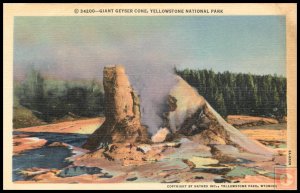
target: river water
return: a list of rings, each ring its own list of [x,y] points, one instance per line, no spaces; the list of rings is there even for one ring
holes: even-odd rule
[[[41,168],[61,169],[65,167],[70,164],[70,163],[65,160],[65,158],[70,157],[72,154],[71,150],[67,147],[48,147],[47,145],[54,142],[63,142],[68,144],[74,146],[80,147],[87,139],[88,135],[78,134],[64,134],[58,133],[36,132],[14,132],[13,135],[22,134],[26,134],[31,136],[29,137],[35,137],[47,140],[47,144],[40,148],[27,151],[18,155],[13,156],[13,181],[21,180],[25,180],[23,176],[19,174],[19,171],[28,168],[36,167]]]

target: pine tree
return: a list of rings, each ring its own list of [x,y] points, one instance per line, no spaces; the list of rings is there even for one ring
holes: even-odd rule
[[[286,78],[282,77],[267,75],[257,75],[237,73],[237,74],[228,72],[219,73],[215,73],[211,70],[197,70],[185,69],[181,71],[179,69],[175,72],[198,90],[199,94],[205,97],[208,102],[218,111],[222,114],[243,114],[250,115],[269,116],[273,115],[280,116],[286,115],[287,108],[286,99]]]

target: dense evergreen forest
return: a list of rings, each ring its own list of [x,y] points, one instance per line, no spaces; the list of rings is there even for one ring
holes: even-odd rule
[[[199,93],[206,98],[206,99],[222,116],[239,114],[248,115],[252,115],[274,117],[281,117],[287,115],[286,86],[286,78],[281,76],[273,75],[258,75],[238,73],[232,73],[227,71],[222,73],[216,73],[211,70],[197,70],[187,69],[181,70],[175,69],[176,73],[184,79],[191,85],[197,89]]]
[[[44,78],[39,71],[32,68],[27,75],[26,80],[21,83],[14,85],[14,107],[20,105],[29,109],[33,112],[35,116],[44,121],[51,122],[69,115],[83,117],[92,117],[99,116],[103,112],[104,98],[102,83],[94,80],[88,81],[73,81],[53,80]]]
[[[257,75],[225,72],[221,73],[216,73],[211,70],[196,70],[187,69],[183,70],[176,70],[176,73],[184,79],[191,85],[196,88],[201,95],[205,97],[210,104],[223,116],[234,114],[253,115],[273,117],[280,117],[286,115],[287,111],[286,94],[286,78],[282,77],[267,75]],[[44,78],[39,71],[32,69],[28,72],[26,79],[20,83],[15,83],[14,88],[14,107],[20,105],[32,111],[35,116],[44,121],[49,122],[62,118],[67,115],[73,115],[81,117],[93,117],[101,115],[104,109],[104,93],[102,83],[94,80],[88,81],[82,81],[76,82],[72,81],[52,80]]]

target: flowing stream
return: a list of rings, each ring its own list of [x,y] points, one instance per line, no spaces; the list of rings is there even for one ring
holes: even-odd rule
[[[67,147],[50,147],[46,145],[56,142],[63,142],[68,144],[74,146],[80,147],[87,139],[88,135],[78,134],[64,134],[58,133],[36,132],[14,132],[13,135],[22,134],[26,134],[32,137],[36,137],[42,139],[47,139],[47,144],[40,148],[26,151],[18,155],[13,155],[13,181],[21,180],[25,180],[23,175],[19,174],[20,171],[24,169],[29,168],[35,167],[40,168],[62,169],[70,164],[70,163],[64,159],[72,155],[71,149]]]

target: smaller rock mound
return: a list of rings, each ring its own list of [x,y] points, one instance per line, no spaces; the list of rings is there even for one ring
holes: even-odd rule
[[[141,165],[154,161],[156,161],[162,158],[161,152],[167,148],[167,146],[162,146],[150,147],[149,149],[145,150],[145,148],[131,143],[115,143],[108,145],[106,148],[97,150],[83,155],[77,158],[82,163],[90,163],[94,161],[95,159],[98,163],[100,159],[104,159],[109,161],[113,161],[115,163],[119,163],[123,166],[137,165]]]

